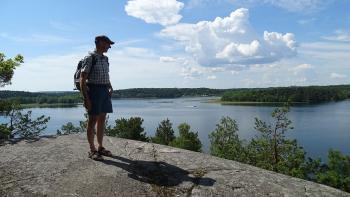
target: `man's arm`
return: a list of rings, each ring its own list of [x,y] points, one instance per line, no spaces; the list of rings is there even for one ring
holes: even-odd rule
[[[86,72],[81,72],[80,79],[80,87],[81,91],[84,101],[84,105],[87,110],[90,110],[91,108],[91,102],[88,96],[87,91],[87,86],[86,82],[88,75]]]

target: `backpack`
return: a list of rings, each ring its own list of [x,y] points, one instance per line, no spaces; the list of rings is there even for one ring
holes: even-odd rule
[[[81,91],[80,86],[80,79],[81,71],[85,58],[83,59],[81,59],[78,64],[74,75],[74,86],[75,86],[74,90],[78,90]],[[91,54],[92,59],[92,63],[90,71],[88,75],[88,79],[89,78],[90,74],[92,71],[94,67],[97,62],[97,59],[95,54]]]

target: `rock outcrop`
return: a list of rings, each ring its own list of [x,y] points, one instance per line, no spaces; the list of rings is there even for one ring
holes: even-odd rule
[[[33,142],[22,141],[15,144],[8,144],[0,147],[0,196],[345,196],[350,196],[349,194],[330,187],[272,172],[237,162],[218,158],[205,154],[155,144],[117,138],[105,137],[104,146],[111,150],[114,156],[105,158],[103,162],[93,161],[87,157],[88,145],[85,134],[45,137]]]

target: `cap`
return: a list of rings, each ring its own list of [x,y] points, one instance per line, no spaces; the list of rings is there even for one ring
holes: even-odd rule
[[[101,41],[109,42],[109,43],[113,45],[115,42],[111,41],[108,37],[104,35],[99,35],[101,36],[96,36],[95,39],[95,43],[97,43]]]

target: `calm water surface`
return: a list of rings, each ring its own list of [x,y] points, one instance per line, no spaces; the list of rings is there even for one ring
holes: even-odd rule
[[[208,134],[215,129],[216,125],[222,116],[229,116],[236,120],[239,126],[239,136],[243,139],[249,139],[257,134],[254,128],[254,118],[257,117],[266,121],[271,121],[270,115],[275,107],[271,106],[250,106],[224,105],[213,103],[206,103],[207,98],[180,98],[176,99],[129,99],[113,100],[113,107],[114,113],[109,115],[109,123],[113,125],[115,119],[123,117],[128,118],[134,116],[141,116],[144,120],[143,125],[148,135],[153,136],[158,125],[161,120],[168,118],[170,119],[177,134],[177,126],[184,122],[189,123],[193,131],[198,131],[200,139],[203,144],[204,153],[209,151],[209,143]],[[294,129],[287,133],[287,137],[297,139],[307,152],[308,156],[326,158],[328,149],[332,148],[340,150],[344,153],[350,155],[350,101],[344,101],[315,105],[305,105],[292,107],[288,116],[293,122]],[[38,116],[43,114],[52,117],[44,134],[55,134],[57,129],[67,122],[72,122],[77,125],[83,118],[84,108],[81,106],[70,108],[39,108],[25,109],[33,111],[33,116]]]

